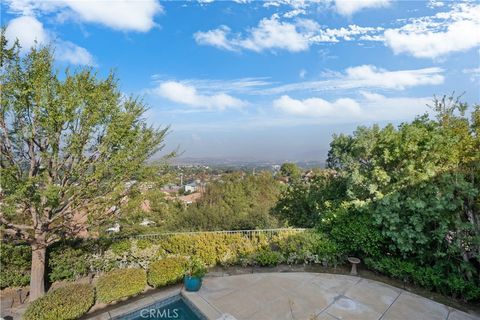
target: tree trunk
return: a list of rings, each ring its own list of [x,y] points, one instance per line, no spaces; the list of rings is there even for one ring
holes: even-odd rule
[[[46,255],[46,245],[33,244],[32,247],[31,277],[30,282],[30,289],[29,298],[30,302],[44,295],[45,291],[45,277]]]

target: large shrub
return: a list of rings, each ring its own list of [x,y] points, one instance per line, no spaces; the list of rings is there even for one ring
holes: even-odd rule
[[[183,257],[169,257],[161,260],[155,261],[150,263],[147,274],[147,280],[149,285],[155,287],[161,287],[166,285],[175,283],[181,280],[185,272],[186,268],[187,259]]]
[[[470,301],[476,301],[480,300],[480,288],[471,281],[469,281],[460,274],[450,273],[444,269],[441,263],[433,266],[429,266],[421,265],[417,262],[394,257],[384,257],[377,259],[366,258],[365,262],[369,267],[393,278],[399,279],[406,282],[415,284],[426,288],[430,290],[435,290],[444,294]]]
[[[145,288],[147,284],[146,279],[146,273],[144,269],[132,268],[130,269],[117,269],[101,276],[98,280],[96,285],[97,297],[100,302],[109,303],[119,299],[136,295],[142,292]]]
[[[282,262],[283,261],[283,257],[281,253],[277,251],[273,251],[270,247],[266,247],[253,254],[252,259],[253,257],[253,263],[259,266],[265,267],[267,266],[272,267],[270,266],[275,266]]]
[[[48,272],[48,277],[51,282],[62,280],[74,280],[89,273],[90,259],[90,253],[83,248],[72,247],[67,244],[53,246],[49,253]]]
[[[0,248],[1,252],[0,257],[0,288],[22,286],[28,285],[30,278],[31,250],[29,246],[4,243],[2,241]]]
[[[286,262],[290,264],[295,263],[337,263],[339,260],[341,255],[335,243],[330,240],[322,233],[315,231],[307,231],[298,233],[279,235],[272,241],[271,246],[275,249],[280,252]]]
[[[29,320],[62,320],[77,319],[88,311],[94,303],[95,296],[93,287],[87,284],[69,284],[67,286],[55,289],[44,296],[36,300],[29,305],[24,315],[24,319]]]

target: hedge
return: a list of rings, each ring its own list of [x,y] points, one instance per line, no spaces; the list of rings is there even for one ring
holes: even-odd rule
[[[98,301],[108,303],[124,298],[136,295],[142,292],[145,288],[147,284],[146,279],[146,273],[143,269],[135,268],[129,269],[120,269],[114,270],[104,275],[100,276],[96,284],[97,296]]]
[[[93,306],[95,298],[94,289],[90,284],[69,284],[67,286],[55,289],[44,296],[32,302],[28,307],[24,315],[24,320],[60,320],[77,319],[88,311]]]
[[[0,257],[0,288],[25,286],[29,284],[30,278],[31,252],[31,248],[27,245],[17,245],[1,242],[0,249],[1,252]]]
[[[406,282],[421,286],[430,290],[434,290],[443,294],[458,298],[462,298],[468,301],[480,301],[480,289],[474,282],[463,278],[459,272],[451,272],[451,270],[443,270],[442,268],[422,265],[417,262],[394,257],[384,257],[379,259],[366,258],[365,262],[368,267],[381,273],[393,278],[399,279]]]
[[[56,244],[48,249],[49,263],[47,271],[49,281],[73,280],[86,275],[90,272],[108,272],[115,269],[136,268],[148,269],[152,261],[156,261],[171,256],[196,256],[209,266],[220,265],[255,265],[255,253],[263,248],[268,247],[282,255],[282,261],[289,263],[306,263],[324,261],[335,262],[339,259],[334,245],[326,238],[314,232],[305,232],[299,233],[284,231],[271,236],[260,234],[248,236],[237,233],[230,234],[216,233],[179,234],[156,239],[128,239],[113,241],[109,239],[102,239],[83,241],[66,241]],[[20,286],[28,284],[31,253],[29,246],[4,245],[7,249],[14,252],[1,255],[2,271],[0,275],[2,287]]]
[[[185,272],[186,265],[187,259],[183,257],[169,257],[161,260],[155,261],[151,263],[148,269],[147,276],[147,281],[150,286],[155,287],[161,287],[166,285],[175,283],[181,280]]]

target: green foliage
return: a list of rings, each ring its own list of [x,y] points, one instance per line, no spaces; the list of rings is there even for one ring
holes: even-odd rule
[[[336,135],[331,143],[327,162],[328,170],[310,180],[293,183],[282,195],[274,211],[283,221],[296,226],[316,226],[336,244],[340,253],[374,261],[388,255],[396,259],[403,259],[410,263],[397,268],[389,268],[389,274],[395,277],[411,277],[407,280],[441,292],[469,299],[476,293],[468,288],[480,287],[480,224],[480,110],[480,106],[471,107],[471,120],[466,115],[467,106],[456,98],[435,99],[432,108],[436,114],[436,120],[426,115],[417,117],[414,121],[395,127],[391,125],[384,126],[360,127],[351,135]],[[432,266],[433,270],[417,268],[417,266]]]
[[[280,170],[280,174],[285,177],[287,177],[294,180],[300,178],[301,174],[302,173],[300,168],[294,163],[283,163],[281,166]]]
[[[170,284],[176,283],[182,279],[186,269],[187,259],[184,257],[178,256],[176,257],[170,257],[164,258],[160,260],[151,262],[148,269],[147,276],[147,280],[149,285],[155,287],[161,287]]]
[[[100,302],[109,303],[124,298],[136,295],[142,292],[145,288],[147,284],[145,270],[137,268],[132,268],[128,269],[120,269],[114,270],[104,275],[100,276],[96,284],[97,298]]]
[[[82,248],[75,248],[65,244],[63,245],[57,245],[52,248],[49,253],[48,277],[51,282],[62,280],[74,280],[89,273],[89,265],[90,254]]]
[[[297,180],[290,184],[286,190],[282,194],[272,211],[277,216],[282,220],[293,226],[309,228],[314,227],[323,216],[331,210],[335,209],[338,205],[345,197],[345,185],[342,180],[336,179],[335,172],[330,170],[323,170],[316,173],[314,177],[306,181]]]
[[[39,298],[30,304],[25,312],[24,317],[25,320],[65,320],[78,319],[89,310],[94,303],[95,296],[93,287],[87,284],[71,284],[54,290]]]
[[[31,251],[30,247],[26,245],[15,245],[2,242],[0,248],[1,252],[0,257],[0,288],[22,286],[28,285],[30,279],[29,272],[30,274]]]
[[[199,201],[190,205],[185,209],[178,210],[174,215],[174,219],[169,219],[168,230],[200,230],[204,231],[209,230],[241,230],[250,229],[273,228],[278,226],[278,222],[276,218],[270,214],[270,210],[275,204],[280,193],[280,184],[274,180],[270,173],[264,172],[257,175],[248,175],[241,173],[235,173],[223,175],[221,180],[212,182],[208,184],[204,193]]]
[[[162,143],[169,128],[158,129],[150,126],[144,117],[147,107],[141,99],[132,96],[126,97],[121,91],[117,78],[112,73],[102,80],[91,67],[78,68],[73,72],[67,69],[62,75],[55,67],[53,47],[37,45],[22,54],[17,41],[9,48],[2,28],[0,44],[1,58],[0,78],[2,93],[0,97],[0,169],[2,197],[1,228],[2,234],[15,239],[25,240],[43,249],[59,240],[76,236],[91,224],[96,224],[105,219],[107,209],[116,204],[130,192],[129,188],[125,188],[126,181],[141,180],[148,176],[152,179],[157,176],[151,166],[146,165],[147,160],[163,147]],[[31,279],[30,295],[34,298],[41,296],[44,290],[43,278],[40,273],[33,273]],[[47,263],[46,259],[32,260],[40,270],[44,270]],[[60,271],[58,277],[69,276]],[[87,220],[83,221],[83,214],[87,214]],[[23,282],[16,279],[9,282]]]
[[[204,262],[199,259],[195,257],[191,257],[187,262],[185,274],[190,277],[202,278],[207,272],[208,271],[206,266]]]
[[[433,290],[469,301],[475,301],[480,299],[480,288],[460,275],[451,273],[450,274],[439,265],[431,266],[424,266],[412,261],[402,259],[393,257],[385,257],[373,259],[369,258],[365,259],[365,263],[371,268],[389,276],[407,282],[422,286],[428,289]]]
[[[121,255],[128,252],[131,248],[131,240],[127,239],[125,240],[117,241],[113,243],[110,247],[110,248],[115,254],[120,255]]]
[[[273,251],[271,248],[267,247],[260,250],[253,255],[253,261],[256,265],[263,266],[275,266],[282,262],[283,258],[280,252],[276,251]]]
[[[337,264],[341,258],[341,254],[338,249],[336,244],[328,239],[326,236],[318,232],[312,231],[308,231],[299,233],[280,235],[271,242],[270,246],[279,252],[280,252],[285,262],[290,264],[297,263],[330,263]]]
[[[320,230],[329,235],[329,239],[337,244],[339,252],[345,255],[363,257],[377,257],[385,254],[385,238],[382,234],[381,230],[373,222],[370,215],[366,212],[353,208],[342,208],[326,218],[324,223],[319,225]]]

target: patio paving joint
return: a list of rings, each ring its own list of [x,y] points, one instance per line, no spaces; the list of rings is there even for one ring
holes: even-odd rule
[[[391,307],[391,306],[395,305],[394,304],[397,300],[402,294],[404,292],[400,292],[394,300],[382,314],[380,318],[381,319],[382,319]]]

